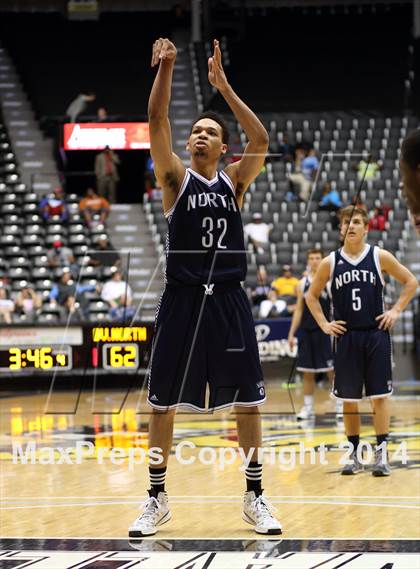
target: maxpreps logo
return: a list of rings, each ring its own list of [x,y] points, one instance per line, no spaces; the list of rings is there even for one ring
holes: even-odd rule
[[[271,327],[267,324],[257,324],[255,328],[259,351],[261,361],[277,361],[279,358],[288,356],[294,358],[297,354],[297,346],[294,346],[291,350],[286,339],[269,339],[271,332]]]

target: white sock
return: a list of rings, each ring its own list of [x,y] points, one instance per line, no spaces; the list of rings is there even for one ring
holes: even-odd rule
[[[304,403],[305,407],[309,407],[312,408],[313,406],[313,395],[304,395]]]

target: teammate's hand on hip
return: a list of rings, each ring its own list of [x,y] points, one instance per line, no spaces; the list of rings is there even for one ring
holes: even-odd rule
[[[322,327],[322,331],[326,334],[331,336],[338,337],[343,334],[347,332],[346,326],[345,328],[346,322],[344,321],[331,321],[333,322],[328,322]]]
[[[376,319],[379,323],[378,329],[389,330],[393,327],[399,316],[400,313],[397,309],[393,308],[376,317]]]
[[[177,54],[177,50],[174,44],[167,38],[160,38],[154,42],[152,52],[151,67],[155,66],[162,60],[175,60]]]
[[[228,83],[222,64],[222,58],[218,40],[214,40],[214,49],[213,56],[208,59],[208,78],[211,85],[217,89],[220,90],[227,87]]]

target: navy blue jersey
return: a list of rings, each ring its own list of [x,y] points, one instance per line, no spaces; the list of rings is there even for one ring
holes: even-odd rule
[[[302,315],[300,327],[306,330],[315,330],[319,328],[319,327],[308,307],[305,299],[304,303],[304,307]],[[322,292],[319,299],[324,315],[329,322],[331,319],[331,309],[330,286],[328,285]],[[301,281],[299,286],[302,286],[302,290],[304,297],[311,284],[311,281],[309,277],[305,277]]]
[[[364,251],[357,260],[349,258],[341,249],[330,254],[331,267],[331,290],[334,313],[334,319],[346,321],[347,330],[367,330],[377,328],[378,324],[376,317],[384,312],[383,291],[384,283],[380,266],[379,255],[379,247],[367,245]]]
[[[208,283],[245,280],[247,267],[243,228],[240,210],[236,200],[234,187],[229,177],[223,172],[217,173],[213,180],[208,180],[188,167],[179,193],[174,205],[165,215],[168,221],[168,231],[166,243],[167,264],[166,269],[166,281],[170,284],[198,285]]]

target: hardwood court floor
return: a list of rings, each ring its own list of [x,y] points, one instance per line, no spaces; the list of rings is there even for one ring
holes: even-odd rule
[[[82,393],[78,405],[76,392],[60,392],[47,402],[49,414],[45,414],[47,394],[13,396],[0,400],[0,533],[2,537],[71,537],[126,538],[128,526],[137,515],[148,484],[147,464],[130,465],[126,455],[131,447],[145,448],[147,441],[147,418],[144,394],[130,393],[119,413],[126,393],[110,391],[95,394]],[[420,531],[419,476],[420,453],[418,391],[414,385],[399,386],[392,401],[391,478],[373,478],[369,470],[352,477],[341,477],[339,461],[343,454],[337,447],[345,439],[342,425],[336,423],[327,389],[318,389],[316,402],[317,418],[312,424],[299,424],[294,418],[287,389],[278,382],[269,382],[268,387],[268,403],[262,408],[264,445],[275,450],[275,462],[264,466],[263,485],[282,522],[285,538],[418,539]],[[192,465],[181,465],[175,454],[170,457],[167,485],[173,518],[158,534],[161,539],[198,538],[253,539],[253,530],[240,519],[244,479],[239,458],[221,470],[219,463],[205,465],[197,460],[202,447],[209,447],[201,458],[211,462],[212,453],[237,446],[234,417],[226,411],[208,415],[180,413],[176,419],[174,449],[179,442],[188,441],[197,447],[182,449],[183,458],[196,460]],[[79,440],[91,445],[77,463],[74,453],[63,457],[58,450],[52,457],[40,447],[74,447]],[[33,464],[15,463],[12,450],[13,443],[24,450],[29,442],[36,444]],[[362,436],[364,441],[374,442],[369,402],[362,404],[363,418]],[[314,455],[315,463],[310,465],[310,450],[324,443],[326,464],[320,464],[319,454]],[[111,463],[107,447],[120,447],[119,464]],[[291,391],[297,410],[302,400],[301,388]],[[402,457],[393,454],[406,444],[408,463],[402,464]],[[296,451],[296,465],[287,463]],[[279,464],[279,450],[283,453],[283,464]],[[55,464],[40,464],[41,459],[45,462],[55,460]],[[103,451],[102,465],[97,457]]]

